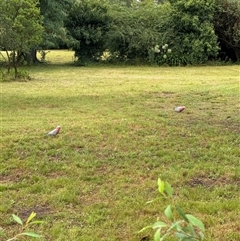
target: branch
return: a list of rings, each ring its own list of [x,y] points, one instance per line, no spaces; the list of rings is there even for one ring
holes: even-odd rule
[[[220,40],[227,44],[229,47],[236,48],[240,48],[240,45],[234,45],[230,42],[223,38],[219,37],[218,36],[219,40]]]

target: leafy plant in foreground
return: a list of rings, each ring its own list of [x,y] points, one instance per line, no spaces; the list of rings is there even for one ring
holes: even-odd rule
[[[35,212],[32,212],[27,219],[28,220],[24,223],[21,219],[21,218],[16,215],[12,214],[13,220],[16,222],[21,226],[18,233],[13,237],[11,238],[7,238],[7,236],[1,227],[0,228],[0,236],[6,238],[6,241],[18,240],[20,237],[25,236],[36,238],[42,237],[42,236],[38,234],[33,232],[25,231],[30,225],[39,224],[43,223],[43,221],[37,221],[39,220],[33,221],[32,221],[36,214]]]
[[[200,241],[204,240],[204,233],[205,229],[204,225],[201,220],[190,214],[185,214],[183,210],[177,205],[174,206],[177,212],[182,219],[176,220],[173,215],[172,206],[168,205],[164,212],[165,215],[169,222],[159,221],[159,220],[153,224],[145,227],[138,232],[142,232],[146,230],[151,228],[156,230],[154,237],[154,241],[163,241],[166,237],[170,236],[174,236],[180,241]],[[167,197],[172,197],[173,193],[173,190],[171,186],[168,182],[165,182],[158,178],[158,190],[162,196]],[[146,203],[150,203],[160,198],[158,198]]]

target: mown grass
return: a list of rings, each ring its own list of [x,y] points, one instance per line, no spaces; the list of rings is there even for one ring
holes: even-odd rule
[[[51,51],[46,57],[52,62],[48,65],[24,68],[29,72],[33,79],[27,82],[1,82],[1,151],[0,174],[0,226],[10,235],[17,230],[11,219],[12,212],[25,219],[34,210],[37,214],[38,219],[44,220],[44,224],[35,230],[45,235],[41,240],[65,241],[70,240],[109,240],[140,240],[147,235],[152,238],[152,233],[137,234],[138,230],[159,218],[164,219],[163,212],[170,200],[164,200],[147,205],[146,202],[158,196],[156,185],[158,176],[171,183],[175,191],[174,200],[181,206],[183,210],[200,218],[206,226],[206,241],[236,241],[240,239],[240,171],[239,148],[239,66],[203,67],[129,67],[105,66],[75,67],[63,64],[72,60],[72,53],[65,51]],[[61,125],[61,133],[56,137],[51,138],[43,135],[57,125]],[[173,107],[185,104],[186,110],[181,113],[174,112]]]

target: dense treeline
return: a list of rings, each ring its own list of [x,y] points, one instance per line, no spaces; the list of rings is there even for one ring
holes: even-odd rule
[[[17,56],[13,58],[19,62],[23,59],[29,63],[36,62],[36,50],[64,48],[68,47],[74,50],[79,64],[85,64],[90,61],[106,60],[110,62],[116,62],[143,63],[176,65],[197,64],[205,63],[210,60],[239,61],[240,57],[240,2],[236,0],[120,0],[26,0],[19,2],[15,0],[1,1],[0,12],[5,13],[0,16],[1,23],[0,36],[0,49],[5,50],[12,49]],[[39,38],[34,37],[37,41],[29,42],[28,37],[33,34],[33,30],[29,36],[23,35],[13,26],[17,24],[23,26],[27,17],[29,29],[36,26],[37,15],[30,21],[32,15],[21,10],[22,3],[26,3],[33,8],[40,9],[38,23],[43,26],[42,33],[38,32]],[[21,44],[10,45],[13,34],[21,40]],[[24,40],[26,44],[22,48]],[[42,51],[43,57],[46,52]]]
[[[66,28],[72,40],[70,46],[75,52],[76,56],[81,64],[87,61],[96,61],[100,60],[103,53],[107,51],[108,55],[104,57],[109,61],[125,61],[137,63],[142,62],[147,62],[161,64],[175,65],[198,64],[205,63],[209,60],[227,60],[238,61],[240,50],[240,6],[239,2],[232,0],[180,0],[158,1],[116,1],[80,0],[75,3],[69,12],[66,21]]]

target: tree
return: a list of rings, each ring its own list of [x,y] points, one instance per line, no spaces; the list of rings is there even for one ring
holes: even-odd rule
[[[213,19],[215,8],[215,0],[170,0],[172,8],[171,19],[171,33],[169,38],[168,43],[171,47],[173,54],[176,56],[174,57],[179,59],[179,64],[200,64],[205,62],[211,58],[215,58],[217,56],[219,48],[217,42],[217,37],[214,32]]]
[[[43,29],[41,23],[42,23],[42,19],[40,15],[40,11],[37,6],[38,2],[37,0],[21,0],[23,1],[15,0],[1,0],[0,9],[0,49],[6,51],[7,55],[7,65],[8,73],[10,72],[10,68],[13,67],[14,68],[15,78],[17,78],[18,74],[18,53],[26,52],[41,42]]]
[[[179,0],[161,1],[143,0],[133,4],[131,8],[122,7],[118,5],[114,10],[113,6],[110,13],[112,21],[110,31],[106,34],[108,35],[106,47],[110,52],[112,57],[124,60],[144,61],[148,60],[152,63],[174,65],[199,64],[203,63],[210,59],[216,58],[218,51],[217,36],[215,35],[213,23],[213,18],[215,7],[214,0]]]
[[[40,7],[41,15],[42,15],[44,19],[43,23],[44,29],[43,40],[40,47],[44,49],[47,49],[58,48],[62,45],[66,45],[67,39],[66,29],[64,25],[65,20],[69,10],[70,10],[74,2],[74,0],[40,0]]]
[[[131,7],[134,2],[137,2],[137,0],[108,0],[110,4],[118,4],[116,5]]]
[[[116,6],[111,8],[110,15],[112,20],[111,27],[107,34],[107,38],[106,47],[111,54],[111,58],[114,60],[122,60],[134,62],[145,62],[149,60],[149,50],[153,48],[155,45],[164,43],[164,40],[168,30],[169,24],[169,18],[170,14],[169,4],[164,4],[154,5],[152,0],[151,3],[140,3],[136,5],[131,8]]]
[[[108,5],[103,2],[105,1],[95,0],[80,0],[72,7],[66,20],[66,26],[68,33],[72,38],[71,47],[75,51],[75,55],[78,59],[79,63],[84,64],[89,61],[95,61],[99,59],[105,49],[106,34],[109,29],[109,25],[110,21],[108,14]]]
[[[20,53],[28,63],[28,64],[33,63],[37,63],[41,62],[37,58],[37,50],[56,49],[63,46],[66,47],[67,45],[67,36],[65,27],[64,22],[69,10],[73,4],[74,0],[39,0],[38,8],[40,8],[40,12],[43,18],[43,28],[44,28],[42,40],[40,44],[36,46],[26,53]]]
[[[218,35],[218,40],[220,44],[221,50],[220,57],[223,59],[228,58],[234,61],[239,61],[240,59],[240,2],[235,0],[229,1],[231,0],[216,0],[216,10],[214,16],[214,26],[217,37]]]

